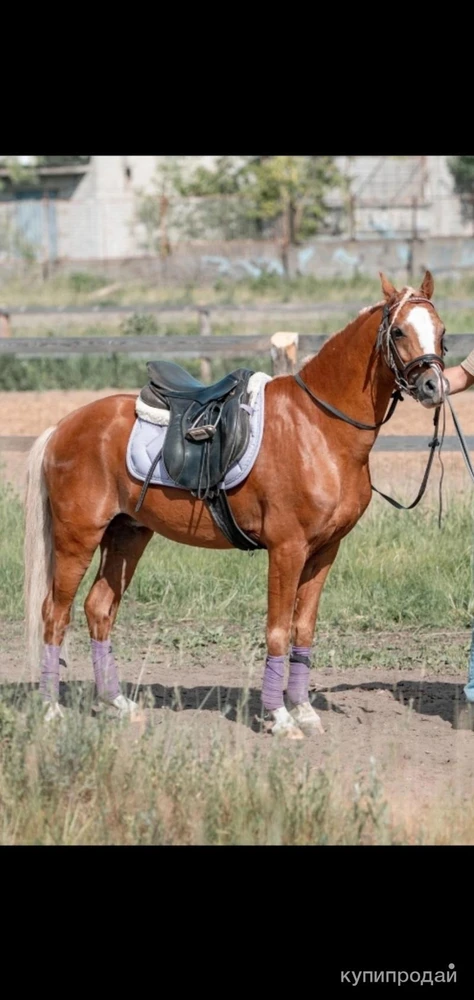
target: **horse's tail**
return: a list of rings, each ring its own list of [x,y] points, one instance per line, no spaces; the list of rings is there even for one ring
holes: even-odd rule
[[[50,427],[36,440],[28,456],[25,510],[24,567],[24,599],[28,657],[31,669],[36,671],[40,663],[43,638],[42,617],[42,606],[52,582],[54,555],[51,509],[44,474],[43,463],[46,446],[56,427]]]

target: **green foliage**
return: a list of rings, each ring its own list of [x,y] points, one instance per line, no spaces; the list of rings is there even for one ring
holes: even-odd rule
[[[26,165],[22,164],[16,156],[10,156],[2,158],[1,166],[8,171],[8,178],[13,187],[20,187],[24,186],[33,187],[37,187],[39,183],[39,176],[34,166]]]
[[[463,215],[466,220],[474,220],[474,156],[459,156],[448,159],[448,167],[453,177],[456,194],[460,195],[462,207]]]
[[[136,219],[145,229],[145,249],[162,250],[165,217],[168,227],[189,238],[208,237],[214,233],[226,239],[263,235],[269,223],[273,235],[280,229],[290,244],[314,235],[325,228],[327,215],[326,194],[335,187],[345,188],[346,182],[337,169],[333,157],[306,156],[230,157],[217,157],[212,167],[198,166],[188,177],[183,159],[174,157],[158,167],[152,192],[137,191]]]
[[[44,167],[68,166],[71,165],[84,165],[88,164],[91,158],[90,156],[36,156],[37,166]]]
[[[26,265],[31,264],[36,260],[37,254],[37,248],[26,239],[24,237],[18,227],[14,225],[9,218],[0,220],[0,255],[4,255],[7,257],[19,257]]]
[[[327,213],[325,198],[330,189],[344,186],[344,179],[336,167],[333,156],[271,156],[254,160],[246,166],[242,172],[245,189],[250,193],[253,203],[252,215],[260,220],[273,219],[283,219],[287,216],[289,241],[293,243],[316,234],[325,228]]]
[[[137,390],[147,382],[146,361],[129,357],[123,354],[117,354],[105,356],[90,354],[75,357],[20,359],[12,355],[5,355],[0,366],[0,391],[67,389],[85,389],[98,390],[106,388]],[[245,366],[270,373],[270,356],[261,358],[255,357],[239,357],[212,362],[212,376],[216,381],[233,368]],[[177,363],[181,364],[195,377],[200,378],[200,364],[198,360],[188,359],[183,363],[182,359],[177,359]]]
[[[107,284],[108,279],[102,276],[89,272],[73,272],[67,276],[67,283],[72,292],[76,294],[91,293],[103,287]]]
[[[158,322],[153,314],[141,313],[135,313],[123,320],[120,326],[120,334],[126,336],[149,336],[158,335],[159,331]]]

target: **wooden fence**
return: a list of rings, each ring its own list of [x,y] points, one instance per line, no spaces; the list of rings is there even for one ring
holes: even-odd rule
[[[185,335],[159,336],[87,337],[9,337],[0,339],[0,355],[15,355],[20,358],[63,357],[95,353],[107,355],[121,353],[151,359],[199,359],[203,358],[220,359],[269,355],[272,337],[264,335],[221,336]],[[474,333],[466,334],[453,334],[446,337],[450,357],[465,357],[474,347]],[[303,356],[317,353],[330,336],[322,334],[301,334],[298,338],[298,354]]]
[[[201,359],[203,377],[209,377],[211,360],[271,356],[273,373],[277,375],[295,370],[301,360],[317,353],[328,339],[328,335],[279,332],[270,337],[263,335],[225,336],[199,335],[178,336],[70,337],[0,337],[0,355],[14,355],[18,358],[63,358],[72,356],[93,354],[116,355],[121,353],[149,360],[156,358],[172,360]],[[417,436],[383,436],[378,438],[374,449],[380,451],[424,451],[427,447],[427,439]],[[474,347],[474,334],[453,334],[446,338],[451,359],[466,357]],[[0,451],[27,452],[36,438],[29,436],[9,436],[0,437]],[[456,437],[446,437],[443,444],[444,451],[456,451],[460,448]],[[474,437],[467,437],[468,448],[474,449]]]

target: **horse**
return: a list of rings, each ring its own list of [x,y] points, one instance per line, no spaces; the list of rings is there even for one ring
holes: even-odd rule
[[[440,407],[445,398],[444,359],[444,326],[432,303],[434,279],[428,270],[418,290],[408,286],[399,290],[380,272],[383,299],[364,309],[342,330],[333,334],[299,372],[269,379],[264,386],[265,417],[260,449],[249,475],[226,495],[232,516],[243,533],[268,553],[266,638],[267,654],[263,665],[262,701],[273,735],[297,740],[325,731],[308,695],[311,655],[321,594],[342,539],[351,531],[367,509],[373,493],[368,459],[380,428],[404,392],[428,408]],[[64,715],[59,702],[60,656],[76,592],[98,546],[101,554],[100,565],[85,602],[97,696],[122,718],[133,719],[139,705],[122,694],[111,644],[111,632],[121,601],[147,545],[155,533],[182,544],[220,550],[233,547],[202,498],[185,489],[150,484],[143,500],[143,484],[126,469],[125,453],[136,418],[137,395],[117,393],[79,408],[45,431],[35,442],[28,457],[24,551],[25,573],[25,615],[30,663],[35,672],[41,663],[40,687],[46,721]],[[289,650],[289,676],[285,690],[285,662]]]

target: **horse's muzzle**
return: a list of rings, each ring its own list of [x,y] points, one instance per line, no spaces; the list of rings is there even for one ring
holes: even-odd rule
[[[432,408],[442,403],[446,393],[446,385],[441,370],[433,367],[422,373],[417,379],[415,384],[417,400],[427,408]]]

